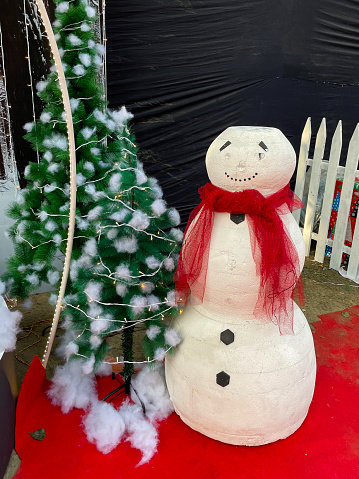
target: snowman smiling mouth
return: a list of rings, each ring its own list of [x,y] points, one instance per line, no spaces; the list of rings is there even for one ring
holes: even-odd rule
[[[231,179],[233,181],[239,182],[246,181],[250,181],[255,178],[258,174],[259,173],[255,173],[253,176],[245,178],[240,179],[233,177],[225,172],[226,177]]]

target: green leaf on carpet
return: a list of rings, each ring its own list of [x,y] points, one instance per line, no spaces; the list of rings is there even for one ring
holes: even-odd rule
[[[31,433],[31,432],[28,433],[32,438],[36,440],[41,441],[45,438],[45,429],[43,429],[41,428]]]
[[[348,318],[350,316],[348,311],[344,311],[341,313],[343,317]]]

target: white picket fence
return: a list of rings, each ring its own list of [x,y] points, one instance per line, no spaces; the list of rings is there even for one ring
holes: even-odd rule
[[[309,256],[312,239],[316,241],[314,260],[323,263],[326,245],[331,246],[330,268],[340,271],[342,252],[350,254],[347,272],[347,277],[356,280],[359,264],[359,217],[357,221],[351,248],[344,244],[354,185],[355,177],[359,177],[358,163],[359,157],[359,122],[357,125],[350,141],[345,167],[339,166],[339,162],[342,146],[342,122],[339,121],[332,139],[330,151],[329,160],[323,158],[327,136],[326,131],[326,121],[324,117],[316,137],[313,159],[308,158],[311,139],[311,119],[308,118],[302,134],[295,190],[296,194],[302,199],[306,176],[307,166],[311,166],[311,171],[308,192],[308,196],[305,206],[305,217],[303,231],[303,235],[305,242],[306,256]],[[335,185],[337,178],[344,178],[341,193],[335,231],[334,240],[327,239],[334,194]],[[323,201],[318,233],[313,233],[313,227],[321,175],[324,170],[327,171]],[[300,210],[296,210],[293,214],[299,225]]]

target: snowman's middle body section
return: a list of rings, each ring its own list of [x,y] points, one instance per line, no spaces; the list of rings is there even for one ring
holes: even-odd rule
[[[312,333],[302,312],[294,303],[294,335],[280,335],[278,326],[266,318],[256,318],[253,314],[260,286],[260,276],[256,274],[256,266],[253,258],[247,217],[237,224],[228,213],[215,213],[211,239],[205,291],[203,303],[199,305],[190,300],[183,313],[173,324],[184,339],[173,356],[168,356],[166,360],[166,377],[169,391],[176,411],[189,426],[208,436],[228,443],[242,445],[260,445],[287,437],[297,429],[305,419],[314,391],[316,364]],[[284,225],[297,249],[302,268],[304,261],[304,244],[300,231],[292,215],[289,213],[281,216]]]

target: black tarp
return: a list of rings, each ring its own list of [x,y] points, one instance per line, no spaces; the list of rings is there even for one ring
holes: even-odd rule
[[[278,127],[289,138],[298,154],[301,134],[308,115],[312,117],[314,130],[318,128],[321,118],[326,117],[329,138],[333,132],[339,119],[343,119],[344,149],[341,163],[345,162],[345,149],[359,117],[359,0],[179,0],[108,0],[106,6],[108,94],[111,107],[126,105],[135,116],[134,127],[146,171],[159,177],[167,202],[178,208],[185,223],[190,211],[198,202],[197,188],[207,181],[204,160],[206,151],[212,140],[229,125],[257,125]]]

